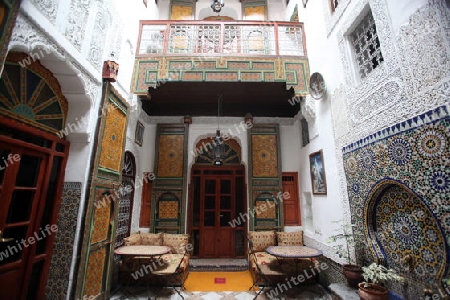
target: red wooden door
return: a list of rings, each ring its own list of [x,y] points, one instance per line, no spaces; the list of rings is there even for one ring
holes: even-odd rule
[[[234,253],[234,247],[233,238],[234,232],[229,222],[234,218],[234,213],[235,199],[233,191],[234,187],[233,178],[228,176],[222,176],[218,178],[215,176],[211,177],[203,177],[203,190],[201,210],[201,223],[200,230],[202,238],[200,252],[200,256],[205,257],[233,257]]]
[[[282,172],[282,185],[283,193],[288,192],[290,196],[288,199],[286,198],[283,199],[284,223],[287,226],[297,226],[301,225],[300,208],[299,201],[300,201],[299,197],[298,186],[298,172]]]

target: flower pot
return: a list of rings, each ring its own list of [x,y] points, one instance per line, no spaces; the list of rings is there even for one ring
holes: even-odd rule
[[[365,300],[388,300],[388,289],[384,287],[377,284],[371,283],[359,283],[359,289],[358,293],[360,297],[360,299]]]
[[[354,288],[358,288],[358,284],[364,280],[362,275],[363,271],[361,267],[357,265],[348,264],[344,264],[343,267],[343,274],[344,276],[347,280],[349,286]]]

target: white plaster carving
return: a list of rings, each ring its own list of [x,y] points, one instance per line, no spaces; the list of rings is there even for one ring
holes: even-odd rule
[[[394,75],[400,75],[398,74],[392,74],[393,77],[381,83],[378,87],[373,90],[369,97],[360,98],[349,104],[350,118],[351,122],[355,125],[365,124],[370,118],[370,120],[381,113],[385,108],[393,103],[397,103],[401,100],[403,87],[401,79]]]
[[[305,100],[301,102],[301,113],[308,123],[308,125],[309,137],[310,141],[317,137],[319,133],[317,124],[316,123],[316,112],[315,101],[317,101],[310,96],[310,95],[305,96]]]
[[[333,125],[333,128],[335,139],[339,139],[343,135],[348,134],[349,127],[348,120],[348,110],[345,95],[345,90],[343,84],[334,91],[332,101],[330,101],[331,105],[331,109]]]
[[[60,1],[61,0],[30,0],[39,11],[53,24],[55,24],[58,9]]]
[[[70,63],[73,68],[78,70],[80,75],[79,75],[83,81],[86,95],[91,99],[91,103],[94,104],[99,100],[98,97],[101,93],[101,82],[100,82],[91,76],[86,72],[85,72],[83,67],[76,61],[74,60],[70,60]]]
[[[89,16],[90,0],[72,0],[70,6],[70,10],[69,19],[66,28],[65,35],[68,40],[81,52],[83,41],[85,37],[85,33],[87,21]]]
[[[450,50],[449,46],[450,36],[450,14],[448,9],[445,9],[443,2],[433,1],[437,3],[432,7],[426,6],[421,9],[412,16],[408,25],[401,28],[399,39],[399,43],[403,53],[400,58],[406,71],[405,82],[408,86],[409,95],[414,95],[421,92],[424,86],[432,86],[438,83],[444,77],[448,75],[450,68]]]
[[[88,56],[88,60],[92,65],[98,69],[100,69],[102,65],[103,51],[105,43],[105,40],[107,32],[107,21],[105,16],[102,11],[96,13],[95,19],[94,32],[91,39],[90,47]]]
[[[62,48],[55,43],[43,32],[34,25],[26,16],[19,12],[16,22],[12,35],[11,40],[9,47],[11,49],[16,47],[21,48],[26,48],[26,52],[30,52],[34,49],[40,48],[44,48],[47,53],[52,53],[56,54],[61,58],[65,58],[65,53]]]
[[[412,15],[409,22],[401,27],[398,36],[394,36],[386,9],[386,2],[382,0],[359,1],[354,8],[342,15],[343,26],[337,36],[343,66],[345,83],[335,90],[331,100],[332,114],[336,147],[335,149],[344,220],[351,220],[347,189],[347,185],[343,163],[342,148],[346,145],[365,137],[381,129],[397,123],[401,120],[409,119],[423,112],[447,103],[450,98],[450,21],[450,10],[446,7],[445,0],[430,0],[428,4]],[[353,62],[348,52],[346,36],[356,21],[366,10],[369,3],[375,20],[385,61],[380,68],[376,68],[368,77],[361,81],[354,80]],[[312,235],[304,243],[320,243],[313,241]],[[334,260],[340,261],[331,255]],[[396,49],[402,49],[401,53]],[[302,114],[306,111],[302,108]]]

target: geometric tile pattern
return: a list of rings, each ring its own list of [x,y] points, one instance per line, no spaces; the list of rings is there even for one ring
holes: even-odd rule
[[[89,296],[97,296],[102,292],[102,288],[103,280],[107,273],[104,273],[105,261],[107,259],[106,254],[106,248],[100,248],[100,249],[92,251],[89,256],[88,265],[86,273],[85,284],[84,295]]]
[[[445,241],[443,234],[439,231],[439,227],[432,213],[417,196],[404,188],[395,185],[386,189],[381,197],[376,201],[374,211],[374,221],[376,238],[380,245],[380,248],[384,250],[387,266],[399,270],[405,270],[405,276],[416,278],[424,282],[433,283],[443,276],[446,262]],[[412,259],[412,265],[409,267],[405,267],[404,256],[409,255]]]
[[[159,142],[158,173],[157,171],[158,177],[183,177],[184,155],[184,135],[160,135]]]
[[[67,290],[69,281],[70,267],[73,254],[73,247],[75,239],[78,211],[80,203],[82,183],[80,182],[65,182],[61,197],[62,197],[61,206],[58,219],[58,230],[55,239],[55,246],[54,246],[46,289],[46,299],[66,299]]]
[[[178,201],[159,201],[158,206],[159,204],[159,213],[158,215],[160,219],[177,219],[178,217]]]
[[[255,201],[255,209],[257,216],[255,216],[259,219],[272,219],[276,218],[276,207],[275,203],[271,203],[271,205],[268,205],[268,202],[264,201]]]
[[[382,240],[383,250],[376,241],[370,249],[381,261],[387,261],[393,267],[401,268],[398,260],[413,252],[419,264],[425,262],[426,266],[416,266],[412,272],[402,269],[397,270],[406,273],[414,283],[411,287],[426,279],[421,274],[431,274],[427,279],[435,289],[450,289],[441,279],[450,276],[449,253],[444,254],[445,248],[450,249],[450,240],[448,236],[450,229],[450,160],[449,156],[450,136],[450,118],[447,106],[442,106],[408,120],[382,130],[343,148],[344,167],[347,179],[347,187],[352,217],[356,231],[376,240]],[[382,234],[385,230],[397,237],[395,242]],[[438,246],[446,235],[445,245]],[[374,257],[365,257],[366,261],[374,260]],[[402,190],[394,190],[393,186],[401,187]],[[383,228],[377,235],[377,226]],[[363,256],[366,251],[362,251],[359,255]]]
[[[148,293],[145,287],[136,287],[132,289],[119,286],[118,291],[112,295],[111,300],[128,299],[144,300],[145,299],[175,300],[182,299],[170,288],[158,288],[150,287],[150,292]],[[279,299],[290,300],[331,300],[332,298],[325,288],[318,284],[310,285],[300,284],[297,286],[292,286],[292,288],[283,289],[279,296]],[[254,299],[257,292],[256,291],[234,292],[194,292],[182,291],[181,293],[185,299],[194,300],[247,300]],[[271,295],[267,288],[264,292],[255,299],[260,300],[277,299],[276,295]]]
[[[160,82],[171,81],[201,81],[205,82],[214,81],[247,81],[270,82],[281,80],[294,88],[296,95],[307,95],[309,92],[308,84],[309,76],[309,63],[307,59],[302,57],[294,58],[281,57],[271,58],[259,58],[253,59],[238,57],[193,57],[187,61],[185,57],[166,57],[138,57],[135,61],[134,71],[134,76],[132,80],[132,93],[146,96],[149,86],[156,87]]]
[[[248,160],[249,158],[249,168],[250,196],[248,202],[251,207],[259,207],[255,217],[252,213],[252,219],[250,225],[250,230],[263,230],[270,228],[279,230],[282,225],[283,213],[281,205],[278,205],[277,194],[281,189],[281,160],[279,154],[279,127],[275,124],[254,124],[250,131]]]
[[[93,244],[108,239],[108,235],[110,227],[110,221],[111,215],[110,217],[111,212],[110,211],[111,201],[106,201],[106,203],[97,208],[95,207],[93,224],[91,228],[92,232],[90,244]],[[103,189],[96,190],[96,196],[97,194],[96,200],[100,200],[105,196],[101,196],[104,191]]]
[[[278,177],[278,168],[277,145],[277,139],[275,135],[252,135],[252,157],[253,177]]]
[[[122,154],[123,143],[125,139],[127,119],[126,111],[124,112],[109,99],[107,106],[107,113],[101,146],[101,151],[99,165],[101,167],[118,172],[121,172]]]
[[[50,132],[63,134],[67,134],[61,131],[67,128],[64,128],[68,109],[68,104],[67,100],[62,93],[60,86],[57,80],[50,71],[37,61],[23,67],[19,64],[30,57],[26,53],[12,52],[8,55],[0,83],[3,87],[0,93],[0,114],[13,118]]]

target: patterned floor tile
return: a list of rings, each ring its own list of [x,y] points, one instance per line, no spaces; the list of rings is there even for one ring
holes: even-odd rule
[[[180,300],[181,298],[172,288],[155,288],[151,287],[148,293],[145,287],[132,287],[134,288],[123,289],[119,289],[115,294],[111,295],[111,300],[137,300],[148,299],[152,300],[156,299],[161,300]],[[308,286],[296,287],[278,296],[278,299],[287,300],[331,300],[331,296],[321,285],[314,285],[312,286]],[[255,292],[185,292],[181,292],[185,300],[252,300],[256,296]],[[275,299],[276,294],[270,291],[266,291],[258,296],[256,300],[266,300]]]

